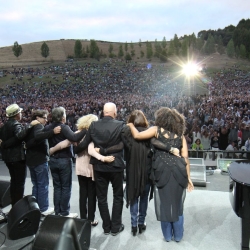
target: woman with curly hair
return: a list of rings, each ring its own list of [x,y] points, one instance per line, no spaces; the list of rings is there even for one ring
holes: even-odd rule
[[[182,239],[184,230],[183,227],[184,222],[183,217],[183,206],[187,187],[189,192],[193,190],[193,184],[190,177],[190,167],[188,159],[188,152],[186,140],[183,134],[185,130],[185,119],[177,110],[163,107],[156,111],[155,118],[156,116],[155,125],[144,131],[139,132],[132,123],[128,124],[131,130],[133,137],[138,140],[143,140],[151,138],[152,143],[155,138],[165,145],[165,149],[155,148],[155,154],[151,174],[151,178],[156,186],[155,201],[155,209],[157,220],[161,221],[161,226],[164,237],[166,241],[171,241],[172,236],[177,243]],[[179,148],[182,157],[178,156],[173,152],[173,148]]]

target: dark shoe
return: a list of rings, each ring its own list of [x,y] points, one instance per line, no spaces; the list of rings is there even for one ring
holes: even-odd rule
[[[147,230],[146,229],[146,223],[142,224],[139,224],[138,226],[140,235],[143,231]]]
[[[111,234],[110,233],[110,231],[108,231],[104,230],[104,234],[107,235]]]
[[[136,237],[137,231],[137,227],[132,227],[131,231],[134,237],[135,235]]]
[[[112,235],[115,236],[117,235],[124,230],[124,226],[122,223],[118,231],[116,232],[111,232]]]

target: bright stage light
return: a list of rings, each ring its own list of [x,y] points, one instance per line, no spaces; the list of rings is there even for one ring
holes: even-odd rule
[[[196,64],[192,63],[187,63],[189,64],[183,65],[183,69],[182,70],[185,75],[189,77],[192,76],[194,76],[198,74],[198,66]]]

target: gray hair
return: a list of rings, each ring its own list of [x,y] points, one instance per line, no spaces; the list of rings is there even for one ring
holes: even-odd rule
[[[61,122],[64,116],[66,116],[66,112],[65,108],[61,107],[58,107],[53,109],[51,115],[52,113],[52,122]]]

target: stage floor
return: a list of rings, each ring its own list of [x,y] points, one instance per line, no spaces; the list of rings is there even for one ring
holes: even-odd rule
[[[99,225],[92,228],[91,237],[91,241],[90,248],[100,250],[154,250],[159,250],[163,249],[174,250],[182,249],[189,250],[217,250],[226,249],[235,250],[240,249],[241,227],[240,218],[236,216],[230,204],[228,191],[229,181],[229,177],[216,172],[212,175],[207,176],[207,187],[196,187],[192,193],[187,193],[185,202],[184,215],[185,221],[184,230],[184,237],[180,243],[172,242],[166,242],[162,235],[160,224],[156,219],[154,211],[154,203],[152,199],[149,203],[146,220],[147,224],[147,230],[142,234],[133,237],[131,234],[130,213],[124,203],[123,213],[122,217],[125,228],[123,232],[116,236],[109,235],[107,236],[103,234],[102,223],[98,208],[96,214],[96,219],[99,220]],[[28,237],[14,241],[5,239],[7,225],[3,223],[0,226],[0,231],[5,234],[0,234],[0,243],[1,249],[5,249],[18,250],[33,240],[33,236]],[[80,212],[78,207],[79,193],[78,182],[73,169],[73,180],[71,202],[71,212]],[[0,168],[1,173],[0,180],[9,180],[9,173],[4,163],[0,160]],[[26,182],[25,193],[27,195],[31,194],[32,184],[28,174]],[[50,182],[50,205],[53,206],[53,187],[51,179]],[[108,199],[111,209],[113,196],[111,185],[109,191]],[[31,244],[22,249],[26,250],[32,249]],[[10,210],[10,206],[3,208],[6,212]]]

